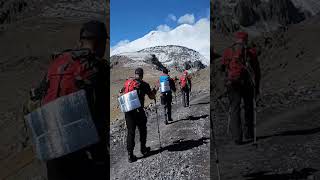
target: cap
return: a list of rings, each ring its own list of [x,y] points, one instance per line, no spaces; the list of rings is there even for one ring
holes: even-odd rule
[[[142,75],[144,74],[142,73],[144,73],[142,68],[138,68],[135,70],[135,74]]]
[[[90,21],[88,22],[83,24],[81,29],[80,32],[80,39],[99,39],[103,40],[107,39],[107,32],[106,27],[104,23],[99,21]]]

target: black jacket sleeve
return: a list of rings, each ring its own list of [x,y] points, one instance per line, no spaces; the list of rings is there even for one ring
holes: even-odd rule
[[[170,89],[174,92],[176,92],[176,88],[174,80],[173,80],[171,77],[169,81],[170,85]]]
[[[45,74],[45,75],[38,86],[37,87],[33,87],[30,91],[30,100],[35,101],[40,100],[46,95],[48,87],[49,87],[49,83],[47,79],[47,74]]]

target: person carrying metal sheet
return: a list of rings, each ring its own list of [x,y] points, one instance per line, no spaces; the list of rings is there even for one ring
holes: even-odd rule
[[[131,163],[137,160],[137,158],[133,153],[135,145],[135,131],[137,126],[140,134],[140,147],[141,153],[145,156],[150,152],[151,148],[146,146],[147,132],[147,118],[144,109],[145,94],[151,99],[155,99],[156,89],[151,90],[150,86],[147,82],[143,81],[143,77],[144,73],[142,68],[137,68],[135,71],[135,77],[127,79],[124,84],[124,87],[120,90],[119,95],[119,101],[122,112],[124,112],[125,116],[126,123],[127,129],[127,141],[128,161]]]
[[[158,83],[159,83],[159,88],[161,95],[160,93],[161,104],[164,105],[165,123],[167,126],[168,122],[168,121],[172,121],[172,115],[171,117],[172,111],[171,113],[172,103],[172,92],[176,92],[175,82],[174,81],[168,74],[169,72],[167,68],[164,68],[163,70],[163,74],[160,75]]]
[[[80,39],[78,48],[63,51],[52,56],[52,61],[45,76],[39,86],[32,88],[30,92],[30,99],[34,102],[39,102],[40,107],[35,111],[35,108],[26,110],[25,113],[33,114],[28,116],[30,125],[37,120],[35,115],[40,114],[39,119],[51,121],[49,122],[39,122],[47,125],[48,132],[44,133],[44,139],[51,142],[43,142],[39,140],[36,144],[38,148],[38,157],[44,158],[47,168],[47,177],[49,180],[90,179],[106,179],[108,176],[108,162],[109,156],[108,149],[108,119],[109,117],[107,108],[109,103],[109,88],[107,87],[109,76],[107,64],[107,60],[103,59],[106,47],[106,42],[108,37],[106,27],[104,23],[97,21],[91,21],[84,24],[80,31]],[[52,139],[52,137],[46,135],[54,132],[57,131],[60,135]],[[40,132],[40,127],[33,127],[34,132]],[[87,119],[81,119],[80,115],[82,112]],[[79,108],[79,105],[84,105],[80,107],[83,111],[73,108],[75,107]],[[94,127],[90,126],[90,121],[93,121]],[[60,144],[55,142],[66,142]],[[45,113],[36,113],[41,111]],[[72,104],[73,101],[78,103]]]

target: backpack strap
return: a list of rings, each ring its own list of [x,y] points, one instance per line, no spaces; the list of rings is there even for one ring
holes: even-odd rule
[[[59,79],[58,88],[57,92],[56,97],[60,97],[61,87],[61,83],[64,76],[64,73],[70,65],[71,64],[75,61],[74,60],[73,58],[70,58],[67,62],[59,67],[58,68],[58,72],[60,76]]]

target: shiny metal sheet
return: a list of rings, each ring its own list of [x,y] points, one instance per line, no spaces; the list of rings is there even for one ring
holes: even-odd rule
[[[162,93],[170,91],[170,88],[169,81],[164,81],[166,82],[161,82],[160,85],[160,92]]]
[[[132,91],[123,95],[118,98],[120,108],[122,112],[128,112],[130,111],[141,107],[141,104],[139,99],[138,94],[136,90],[135,90],[133,91]]]
[[[37,155],[40,160],[48,160],[62,156],[78,150],[95,143],[99,140],[95,125],[94,125],[85,94],[84,89],[79,91],[59,98],[39,108],[25,116],[27,122],[32,132]]]

